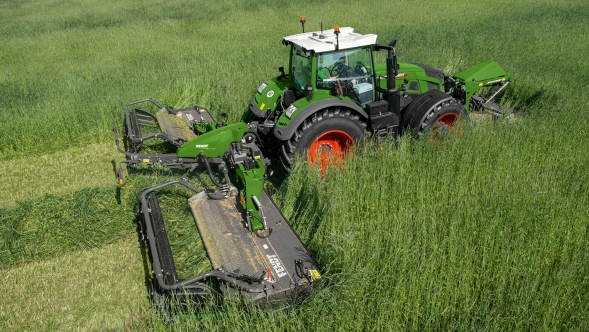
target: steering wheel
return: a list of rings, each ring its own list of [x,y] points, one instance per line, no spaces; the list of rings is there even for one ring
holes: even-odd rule
[[[354,69],[354,76],[364,76],[364,77],[368,75],[368,71],[365,65],[360,61],[358,61],[356,66]],[[367,79],[365,78],[361,78],[360,80],[359,78],[357,83],[362,83],[367,82]]]
[[[331,77],[340,76],[342,76],[346,75],[349,70],[349,67],[343,62],[345,61],[338,61],[330,68],[329,69],[329,73]]]

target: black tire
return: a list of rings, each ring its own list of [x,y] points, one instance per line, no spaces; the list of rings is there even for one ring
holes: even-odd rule
[[[287,174],[291,170],[296,155],[305,155],[307,160],[311,162],[308,152],[311,147],[315,142],[315,147],[322,144],[322,139],[327,137],[327,135],[334,135],[335,139],[344,150],[361,141],[364,137],[366,130],[366,123],[360,120],[359,116],[348,109],[326,109],[313,114],[306,119],[297,129],[289,140],[283,142],[280,153],[280,161],[283,168]],[[341,137],[349,138],[347,142],[338,142]],[[331,148],[326,144],[325,149]],[[332,137],[332,143],[334,138]]]
[[[418,138],[432,129],[441,136],[453,129],[453,124],[460,119],[464,119],[468,117],[465,107],[454,98],[447,95],[442,92],[435,90],[430,90],[425,94],[415,99],[409,107],[403,117],[403,128],[412,132],[415,138]]]

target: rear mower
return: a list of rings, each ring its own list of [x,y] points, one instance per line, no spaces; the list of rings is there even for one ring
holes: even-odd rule
[[[231,124],[215,121],[207,109],[197,106],[177,110],[149,98],[125,105],[124,148],[120,144],[117,129],[113,127],[117,148],[128,157],[120,163],[117,172],[121,185],[123,181],[123,164],[132,167],[160,165],[166,167],[194,170],[198,168],[206,170],[218,189],[208,193],[194,187],[184,178],[144,189],[139,195],[139,214],[142,218],[142,232],[149,246],[153,277],[154,292],[168,296],[178,294],[201,297],[213,292],[201,283],[205,279],[216,278],[224,284],[241,291],[245,297],[257,301],[291,298],[295,295],[308,293],[313,282],[321,277],[318,265],[263,188],[270,159],[277,159],[288,173],[296,156],[303,156],[308,162],[325,167],[329,158],[342,156],[353,146],[368,135],[379,137],[396,136],[406,132],[418,137],[430,130],[441,131],[451,130],[456,121],[470,112],[485,112],[498,116],[509,111],[492,100],[511,83],[511,78],[496,62],[488,61],[448,77],[439,69],[420,64],[397,62],[395,39],[387,45],[376,44],[377,36],[373,34],[360,35],[348,27],[304,33],[305,20],[302,16],[303,33],[284,37],[281,42],[290,49],[288,73],[280,66],[280,74],[259,86],[242,121]],[[214,270],[187,280],[178,280],[156,193],[159,189],[173,185],[181,185],[195,192],[189,203]],[[157,153],[146,152],[146,142],[162,142],[172,151]],[[379,51],[387,51],[386,63],[375,63],[373,54]],[[482,87],[492,87],[487,98],[476,94]],[[137,107],[143,104],[152,105],[152,110]],[[216,181],[215,170],[224,180]],[[155,128],[155,132],[147,133],[148,128]]]
[[[156,160],[169,167],[189,166],[188,174],[182,178],[142,189],[137,195],[141,239],[145,242],[149,255],[150,276],[148,282],[151,298],[155,304],[164,306],[169,310],[170,299],[175,298],[181,302],[198,303],[218,298],[221,293],[210,285],[210,280],[222,283],[221,289],[238,289],[245,299],[258,303],[297,302],[310,292],[313,283],[321,278],[318,265],[269,196],[263,189],[263,182],[266,177],[266,167],[269,163],[257,145],[248,125],[244,123],[235,123],[218,128],[198,137],[198,144],[191,146],[184,144],[178,150],[178,159],[172,164],[166,164],[166,154],[146,156],[139,154],[131,155],[148,160]],[[157,192],[172,186],[182,186],[195,194],[187,201],[213,269],[209,271],[187,279],[179,279]],[[189,174],[198,168],[205,169],[209,172],[210,179],[216,186],[216,190],[203,190],[195,187],[189,180]],[[219,171],[224,180],[220,184],[212,170]],[[115,127],[115,139],[118,148],[122,151],[117,132]],[[185,153],[195,157],[183,159]]]

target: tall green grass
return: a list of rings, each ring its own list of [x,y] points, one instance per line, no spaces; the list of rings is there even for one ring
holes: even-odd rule
[[[340,10],[345,4],[337,2],[298,4],[268,4],[251,6],[238,2],[211,3],[203,2],[155,2],[141,7],[129,2],[112,2],[81,4],[76,2],[4,3],[2,12],[3,26],[1,59],[3,66],[0,87],[3,97],[0,101],[2,138],[0,152],[2,156],[47,152],[64,147],[111,140],[110,126],[121,123],[122,106],[129,101],[154,96],[176,106],[186,106],[199,102],[216,113],[229,113],[231,122],[240,119],[257,84],[277,73],[276,67],[285,65],[287,49],[279,44],[281,36],[299,32],[296,15],[307,13],[307,29],[318,29],[321,22],[327,27],[337,24],[355,26],[358,31],[379,33],[381,44],[394,38],[399,39],[400,60],[423,62],[454,72],[488,59],[497,60],[518,79],[518,90],[531,95],[542,89],[563,92],[562,83],[572,85],[586,77],[582,62],[574,55],[587,51],[587,43],[574,37],[587,34],[587,27],[575,23],[586,4],[557,4],[541,1],[513,5],[509,2],[494,2],[489,6],[457,2],[452,7],[435,2],[412,3],[395,2],[389,12],[368,10],[382,6],[381,2],[364,3],[365,10],[351,14]],[[437,12],[436,16],[423,15],[424,12]],[[557,93],[544,98],[552,100]],[[555,72],[567,74],[546,75]]]
[[[0,285],[6,300],[0,304],[0,326],[4,329],[114,329],[307,330],[588,330],[589,313],[588,245],[589,199],[588,106],[581,88],[587,77],[584,55],[589,51],[584,15],[589,5],[581,1],[560,3],[548,0],[512,1],[391,1],[258,2],[232,1],[150,1],[139,4],[127,1],[26,1],[4,1],[0,5],[0,109],[0,173],[3,178],[0,197],[0,263],[7,276]],[[369,142],[346,163],[344,172],[334,171],[323,179],[301,161],[282,185],[273,190],[275,200],[324,269],[324,280],[305,303],[288,311],[274,311],[231,302],[224,305],[220,315],[205,315],[219,309],[205,308],[199,318],[187,317],[167,325],[150,307],[143,281],[146,270],[134,231],[135,191],[179,174],[165,171],[131,173],[124,188],[116,189],[113,163],[119,158],[103,148],[112,142],[111,125],[121,125],[124,103],[152,96],[178,107],[199,103],[215,113],[228,112],[230,121],[239,120],[258,84],[277,73],[276,67],[285,65],[287,48],[280,46],[280,37],[299,32],[298,15],[307,15],[307,31],[335,25],[355,27],[360,33],[377,33],[381,44],[397,38],[400,61],[424,62],[452,73],[492,58],[517,80],[501,101],[520,109],[514,121],[467,121],[460,135],[432,145],[427,138],[417,142],[403,136],[399,141]],[[192,235],[179,227],[175,233],[179,251],[199,244]],[[167,193],[173,214],[185,214],[184,196],[177,199]],[[181,256],[191,275],[195,256]]]

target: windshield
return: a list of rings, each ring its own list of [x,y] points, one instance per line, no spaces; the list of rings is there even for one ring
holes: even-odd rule
[[[332,90],[339,95],[347,96],[354,100],[363,107],[370,102],[374,101],[374,84],[371,66],[372,66],[371,51],[369,47],[355,49],[341,50],[332,52],[319,54],[317,61],[316,85],[318,89],[327,89]]]
[[[297,88],[301,90],[304,90],[306,86],[311,85],[311,59],[308,57],[298,48],[293,47],[291,63],[291,76],[293,77],[293,81]]]
[[[317,87],[329,89],[333,87],[333,82],[338,81],[348,82],[350,81],[355,84],[364,83],[364,82],[372,84],[371,65],[370,48],[363,48],[361,49],[355,49],[319,54],[318,58],[317,83]]]

